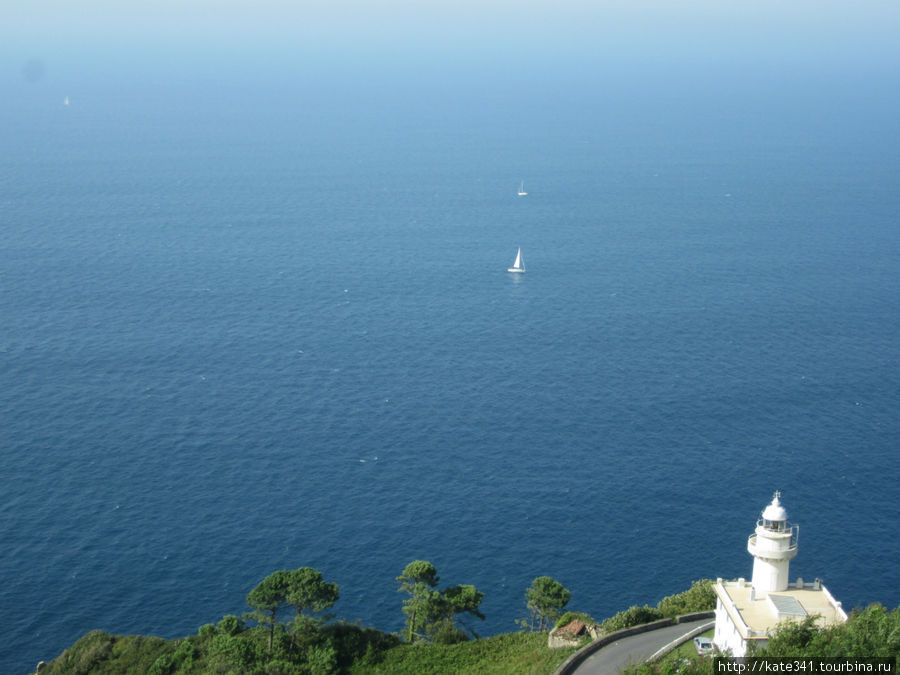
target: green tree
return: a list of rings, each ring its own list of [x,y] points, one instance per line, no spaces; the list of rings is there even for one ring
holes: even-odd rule
[[[485,594],[476,589],[473,585],[456,585],[444,590],[443,597],[447,606],[450,621],[453,622],[458,618],[465,628],[470,632],[473,637],[478,638],[477,634],[460,616],[466,614],[484,620],[485,616],[478,610]]]
[[[267,575],[247,596],[246,603],[255,610],[246,616],[269,628],[269,652],[273,646],[274,634],[278,613],[288,608],[287,597],[290,586],[290,571],[280,570]]]
[[[537,631],[543,631],[545,627],[549,628],[571,599],[571,593],[557,581],[548,576],[542,576],[535,579],[525,593],[526,605],[530,613],[530,628],[533,632],[537,621]]]
[[[439,580],[436,569],[430,562],[418,560],[408,564],[403,573],[397,580],[400,584],[400,591],[407,593],[409,597],[403,601],[403,610],[407,617],[407,641],[411,642],[417,639],[430,639],[444,643],[458,642],[467,639],[467,634],[456,627],[455,621],[463,615],[473,616],[483,620],[484,616],[479,609],[484,594],[471,585],[460,585],[452,586],[440,591],[435,588]],[[478,636],[471,627],[466,626],[473,636]]]
[[[325,582],[320,572],[311,568],[305,567],[291,571],[283,570],[274,572],[262,580],[247,596],[247,604],[255,610],[247,616],[268,627],[269,633],[269,652],[273,649],[274,634],[279,612],[289,609],[293,609],[304,625],[311,620],[310,614],[318,614],[333,605],[339,597],[337,584]]]
[[[401,575],[396,579],[400,584],[399,592],[406,592],[410,596],[403,601],[403,610],[407,617],[406,623],[407,629],[407,641],[411,643],[416,635],[420,635],[424,627],[432,623],[436,613],[439,613],[440,593],[433,590],[439,580],[436,569],[430,562],[417,560],[408,564]]]
[[[339,598],[338,584],[325,582],[320,572],[307,566],[289,573],[289,587],[286,597],[286,602],[296,610],[298,614],[319,614],[332,606]]]

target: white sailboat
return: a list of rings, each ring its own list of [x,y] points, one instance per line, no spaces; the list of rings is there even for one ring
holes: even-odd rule
[[[514,264],[507,271],[511,273],[525,273],[525,267],[521,252],[521,248],[519,246],[517,253]]]
[[[518,191],[518,196],[525,196],[528,194],[524,189],[524,181],[522,181],[520,185],[520,187]]]

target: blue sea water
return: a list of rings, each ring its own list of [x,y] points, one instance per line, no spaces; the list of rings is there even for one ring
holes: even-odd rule
[[[242,613],[246,593],[271,570],[311,565],[341,587],[336,615],[392,632],[404,621],[394,579],[414,558],[432,561],[446,584],[472,583],[484,592],[482,635],[515,630],[531,579],[550,574],[573,592],[572,608],[600,617],[686,589],[695,578],[750,576],[746,539],[776,489],[802,534],[791,576],[820,577],[845,605],[898,604],[900,381],[900,138],[897,94],[874,86],[784,80],[674,87],[661,75],[647,82],[546,82],[538,91],[522,82],[311,82],[288,93],[276,83],[84,84],[67,105],[45,88],[24,85],[0,113],[6,133],[0,164],[0,340],[2,432],[0,506],[0,672],[25,672],[91,629],[182,637],[228,613]],[[529,271],[520,277],[505,273],[520,245]],[[515,196],[522,179],[530,195]]]

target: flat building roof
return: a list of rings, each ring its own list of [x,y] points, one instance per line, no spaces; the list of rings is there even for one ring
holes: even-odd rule
[[[800,579],[785,590],[766,594],[753,592],[752,584],[743,579],[727,582],[719,579],[713,589],[744,639],[765,638],[782,621],[792,619],[796,620],[812,615],[819,615],[818,625],[827,626],[843,623],[848,618],[841,606],[820,582],[805,584]]]

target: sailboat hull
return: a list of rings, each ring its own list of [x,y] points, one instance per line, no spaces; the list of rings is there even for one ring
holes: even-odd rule
[[[525,271],[524,269],[518,268],[508,268],[507,272],[514,273],[524,273]]]

